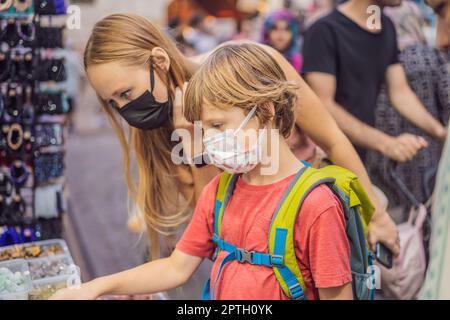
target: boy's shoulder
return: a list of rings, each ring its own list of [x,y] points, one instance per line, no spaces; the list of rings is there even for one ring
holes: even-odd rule
[[[213,177],[213,178],[210,182],[209,181],[205,187],[205,189],[216,192],[222,175],[225,174],[222,172]]]
[[[341,202],[338,198],[333,192],[327,185],[322,184],[316,187],[306,196],[300,209],[299,215],[303,216],[307,215],[307,219],[311,221],[312,223],[318,219],[324,212],[334,212],[338,215],[343,214],[343,210]]]
[[[209,198],[215,198],[220,180],[221,177],[223,173],[219,173],[221,174],[217,174],[210,182],[209,181],[203,189],[200,198],[208,197]]]

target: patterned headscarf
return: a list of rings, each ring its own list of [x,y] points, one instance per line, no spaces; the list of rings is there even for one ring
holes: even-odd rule
[[[302,66],[303,61],[302,57],[300,53],[299,34],[299,25],[294,15],[290,11],[283,9],[274,12],[267,16],[263,26],[262,42],[267,45],[272,46],[269,39],[269,34],[278,21],[286,21],[288,24],[292,34],[292,38],[291,43],[287,49],[283,53],[284,56],[299,73]]]

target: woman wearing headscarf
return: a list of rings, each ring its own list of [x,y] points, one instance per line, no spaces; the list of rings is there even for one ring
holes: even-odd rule
[[[267,16],[264,23],[263,28],[262,42],[274,48],[284,55],[284,56],[299,73],[301,69],[303,60],[300,51],[299,24],[295,15],[293,15],[289,10],[283,9],[274,12]]]

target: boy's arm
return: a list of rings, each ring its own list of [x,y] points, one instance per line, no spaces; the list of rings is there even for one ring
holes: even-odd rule
[[[99,278],[84,284],[80,288],[64,289],[59,291],[50,298],[54,300],[88,300],[95,299],[102,295],[117,295],[115,294],[125,295],[155,293],[172,289],[183,285],[191,276],[202,262],[203,258],[192,256],[175,249],[170,257],[156,260],[122,272]]]
[[[348,283],[344,285],[339,287],[325,288],[320,288],[318,289],[319,295],[321,300],[353,300],[353,296],[352,285],[351,283]]]

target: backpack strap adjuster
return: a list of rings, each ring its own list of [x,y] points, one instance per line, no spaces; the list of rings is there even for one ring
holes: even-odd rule
[[[236,258],[238,262],[243,263],[247,262],[248,263],[253,264],[253,255],[254,251],[249,251],[245,249],[237,249],[237,256]]]
[[[284,265],[284,260],[283,256],[279,255],[270,255],[270,262],[272,266],[277,267],[283,267]]]
[[[291,295],[291,298],[297,300],[303,300],[304,298],[304,292],[302,286],[299,284],[301,283],[296,283],[288,288]]]

